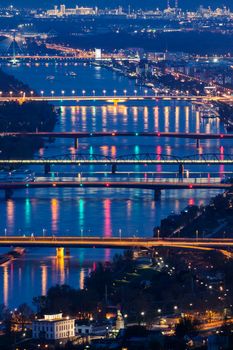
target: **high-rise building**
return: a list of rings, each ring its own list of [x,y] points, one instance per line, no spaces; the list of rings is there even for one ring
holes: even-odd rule
[[[95,59],[97,60],[101,60],[102,56],[102,54],[101,49],[96,48],[95,51]]]
[[[66,7],[63,3],[61,6],[60,4],[60,11],[61,15],[65,15],[66,11]]]

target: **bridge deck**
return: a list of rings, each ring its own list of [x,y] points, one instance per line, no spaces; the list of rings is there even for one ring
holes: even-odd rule
[[[114,238],[96,237],[75,237],[55,236],[51,237],[33,236],[27,237],[23,236],[0,236],[0,246],[37,247],[72,247],[77,248],[81,247],[88,248],[88,247],[101,248],[105,247],[112,248],[122,248],[143,247],[147,248],[160,247],[189,248],[191,249],[204,248],[212,248],[233,247],[233,239],[228,238],[226,239],[200,239],[200,240],[188,238],[172,239],[141,238],[132,237],[126,238],[120,238],[112,237]]]
[[[171,132],[127,132],[111,131],[109,132],[12,132],[0,133],[0,137],[37,137],[60,138],[87,138],[110,137],[163,137],[178,138],[201,139],[233,139],[233,134],[215,133],[211,134],[201,133],[193,133]]]
[[[230,96],[215,96],[197,95],[199,96],[193,95],[140,95],[111,95],[107,96],[101,95],[103,96],[87,95],[73,95],[69,96],[61,95],[57,96],[53,95],[48,96],[44,95],[40,96],[16,96],[10,95],[6,96],[0,95],[0,102],[11,101],[56,101],[60,102],[61,101],[65,101],[69,102],[70,101],[74,102],[87,101],[103,101],[113,103],[121,103],[129,101],[157,101],[162,100],[166,101],[171,100],[201,101],[233,101],[233,96],[229,95]]]
[[[221,183],[211,182],[204,183],[200,182],[189,182],[166,181],[148,181],[144,180],[138,181],[94,181],[90,180],[86,181],[79,180],[75,181],[36,181],[26,182],[22,181],[14,182],[14,180],[11,182],[0,182],[0,189],[13,189],[36,188],[62,188],[66,187],[73,188],[126,188],[149,189],[153,190],[160,189],[219,189],[223,189],[231,188],[232,184]]]

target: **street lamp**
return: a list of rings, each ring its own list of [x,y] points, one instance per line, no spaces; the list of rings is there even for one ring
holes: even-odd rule
[[[127,92],[126,88],[124,91],[123,90],[125,97],[127,93]]]
[[[84,90],[82,90],[83,97],[85,95],[86,91]]]
[[[94,97],[96,93],[96,91],[95,90],[92,91],[93,95]]]
[[[33,96],[34,92],[35,91],[30,91],[31,96]]]
[[[72,94],[74,95],[75,94],[75,90],[72,90]]]
[[[145,90],[144,91],[145,96],[147,96],[148,90],[147,89]]]
[[[11,90],[9,93],[12,98],[13,93]]]
[[[53,98],[54,95],[54,91],[52,89],[51,94]]]
[[[44,94],[44,93],[43,89],[41,92],[42,98]]]
[[[113,90],[114,96],[116,96],[116,91],[117,93],[116,89]]]
[[[106,90],[104,88],[103,93],[103,95],[106,96]]]
[[[134,90],[135,97],[137,94],[137,90]]]
[[[61,92],[61,93],[64,97],[65,92],[63,89]]]

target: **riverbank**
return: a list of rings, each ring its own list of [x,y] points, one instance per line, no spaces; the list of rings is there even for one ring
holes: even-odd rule
[[[45,102],[34,102],[25,102],[21,104],[14,102],[5,102],[0,105],[0,132],[7,132],[11,131],[20,132],[40,131],[52,131],[57,121],[57,114],[53,106]],[[38,149],[44,146],[44,140],[32,137],[28,138],[11,137],[0,138],[0,159],[19,158],[31,158]],[[12,92],[19,96],[21,91],[28,92],[30,90],[28,86],[22,83],[13,77],[0,70],[0,91],[6,94]]]
[[[219,102],[215,103],[218,108],[220,117],[220,119],[225,125],[228,131],[232,132],[233,130],[233,107],[229,104],[222,102]]]
[[[182,210],[180,214],[173,214],[162,220],[160,226],[154,229],[154,236],[158,236],[158,233],[162,237],[195,237],[199,238],[206,237],[232,237],[233,213],[233,192],[230,190],[213,198],[207,206],[201,206],[191,205]]]

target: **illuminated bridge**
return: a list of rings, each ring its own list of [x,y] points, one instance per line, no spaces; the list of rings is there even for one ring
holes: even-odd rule
[[[99,237],[61,236],[49,236],[45,237],[39,236],[0,236],[0,247],[7,247],[11,246],[22,247],[53,247],[62,249],[63,247],[76,248],[146,248],[167,247],[195,249],[217,249],[233,247],[233,238],[227,238],[223,239],[213,238],[200,239],[192,238],[166,238],[162,239],[152,238],[143,238],[129,237],[125,238],[121,237]]]
[[[111,137],[155,137],[159,138],[160,137],[176,138],[199,139],[233,139],[233,134],[217,133],[207,134],[209,133],[195,133],[191,132],[187,133],[183,132],[161,132],[157,131],[153,132],[147,132],[141,131],[137,132],[133,131],[123,131],[89,132],[76,131],[66,132],[54,132],[56,131],[48,132],[44,132],[41,131],[37,132],[8,132],[0,133],[0,137],[35,137],[58,138],[70,138],[75,140],[81,138],[88,138]]]
[[[233,101],[233,96],[229,95],[224,96],[190,95],[137,95],[103,95],[99,96],[95,95],[69,95],[71,96],[61,95],[57,96],[53,95],[47,96],[43,94],[40,96],[31,95],[27,96],[13,96],[11,93],[7,96],[0,95],[0,102],[17,101],[21,103],[27,101],[32,101],[63,102],[107,102],[116,104],[121,103],[127,102],[148,101],[163,101],[174,100],[197,101]]]
[[[77,188],[81,189],[88,188],[96,188],[113,189],[117,188],[124,189],[146,189],[154,191],[154,200],[159,200],[161,195],[161,190],[182,189],[216,189],[221,190],[230,189],[233,184],[221,183],[213,181],[206,182],[198,181],[198,182],[187,179],[182,181],[178,179],[165,179],[164,181],[147,179],[142,178],[137,180],[122,180],[104,179],[97,180],[77,178],[76,180],[68,180],[60,178],[59,180],[53,178],[44,180],[40,180],[36,178],[35,181],[14,181],[14,179],[10,180],[6,182],[0,182],[0,190],[5,191],[5,198],[8,199],[12,197],[14,190],[24,189],[47,188]]]
[[[233,154],[219,154],[215,153],[201,154],[196,154],[184,157],[182,157],[171,155],[148,153],[144,153],[140,154],[132,154],[113,157],[96,154],[68,154],[49,157],[36,157],[33,159],[0,159],[0,165],[4,166],[27,165],[42,165],[46,166],[55,165],[115,165],[113,166],[122,165],[181,165],[179,164],[188,165],[217,165],[221,164],[226,165],[233,165]],[[48,173],[51,170],[47,169]]]

